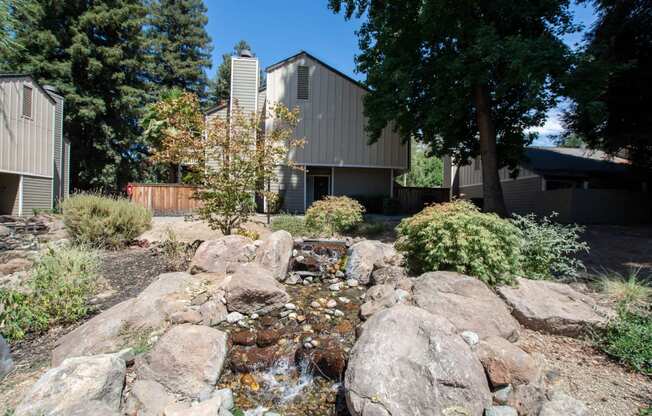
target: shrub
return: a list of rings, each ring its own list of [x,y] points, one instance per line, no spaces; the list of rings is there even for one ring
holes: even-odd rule
[[[73,322],[88,314],[87,299],[93,291],[99,262],[95,253],[81,247],[64,247],[62,248],[51,248],[39,259],[31,273],[27,286],[24,291],[8,290],[0,290],[0,332],[10,340],[21,340],[27,333],[43,331],[52,325]]]
[[[245,237],[249,238],[252,240],[258,240],[260,236],[258,232],[254,230],[250,230],[243,228],[238,228],[234,230],[236,234]]]
[[[626,276],[616,272],[605,273],[600,280],[600,285],[603,293],[613,302],[631,311],[642,311],[649,307],[652,297],[652,290],[647,279],[640,277],[640,269],[630,270],[630,273]]]
[[[324,199],[314,202],[306,212],[305,221],[308,228],[320,234],[327,235],[339,234],[350,230],[363,221],[364,207],[357,201],[351,198],[344,196],[329,196]]]
[[[618,316],[608,324],[606,330],[598,337],[598,345],[603,351],[627,365],[638,371],[648,375],[652,375],[652,315],[643,313],[636,313],[621,305],[618,312]]]
[[[285,214],[274,217],[271,222],[271,229],[274,231],[284,230],[288,232],[293,236],[297,237],[302,236],[307,236],[311,235],[307,228],[306,224],[303,218],[299,216],[292,215]]]
[[[451,270],[474,276],[491,285],[511,283],[520,270],[521,252],[521,243],[520,230],[509,221],[501,218],[494,214],[482,213],[470,202],[458,200],[450,203],[431,205],[412,217],[402,220],[397,229],[399,238],[395,246],[406,254],[409,266],[416,272],[436,270]]]
[[[63,201],[62,207],[66,229],[74,242],[94,247],[117,248],[125,245],[149,228],[151,221],[151,213],[145,208],[135,204],[124,198],[113,198],[90,194],[77,194]]]
[[[552,216],[539,218],[533,214],[522,216],[514,215],[512,223],[521,230],[523,236],[522,255],[522,268],[525,277],[532,279],[541,279],[558,278],[575,279],[580,271],[585,269],[584,264],[573,256],[580,252],[589,252],[588,244],[579,241],[579,236],[584,229],[578,225],[566,225],[554,222],[554,217],[558,214],[554,213]]]

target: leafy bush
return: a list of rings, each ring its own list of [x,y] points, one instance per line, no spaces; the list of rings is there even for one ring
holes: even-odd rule
[[[44,331],[52,325],[73,322],[88,314],[87,299],[93,290],[99,262],[95,253],[81,247],[64,247],[62,248],[51,248],[39,259],[31,273],[27,286],[24,291],[8,290],[0,290],[0,332],[10,340],[21,340],[27,333]]]
[[[410,267],[417,272],[436,270],[451,270],[474,276],[491,285],[512,283],[514,278],[521,271],[521,234],[518,228],[509,221],[492,214],[483,213],[470,202],[458,200],[450,203],[431,205],[412,217],[402,220],[397,229],[399,238],[395,246],[405,253]]]
[[[234,230],[236,235],[240,235],[244,237],[250,238],[252,240],[258,240],[260,236],[258,232],[254,230],[250,230],[243,228],[238,228]]]
[[[531,279],[541,279],[558,278],[575,279],[580,271],[585,269],[584,264],[573,256],[580,252],[588,252],[589,248],[585,242],[578,241],[583,228],[574,224],[566,225],[554,222],[554,218],[557,214],[540,218],[533,214],[523,216],[514,215],[512,223],[521,230],[523,238],[522,251],[522,267],[524,276]]]
[[[364,207],[357,201],[351,198],[344,196],[329,196],[324,199],[314,202],[306,212],[305,219],[307,227],[321,235],[328,235],[339,234],[350,230],[363,221]]]
[[[77,243],[94,247],[117,248],[126,245],[136,237],[149,228],[151,221],[151,213],[145,208],[135,204],[124,198],[113,198],[90,194],[77,194],[63,201],[62,206],[65,225],[71,238]]]
[[[648,375],[652,375],[652,316],[648,313],[636,313],[621,305],[618,312],[618,316],[608,324],[604,332],[598,337],[598,346],[610,355],[638,371]]]
[[[293,236],[297,237],[302,236],[307,236],[312,235],[307,228],[305,221],[302,217],[294,215],[284,214],[274,217],[271,222],[271,229],[274,231],[284,230],[288,232]]]
[[[616,272],[605,273],[600,280],[600,285],[603,293],[613,302],[631,311],[643,311],[648,308],[652,300],[652,288],[648,279],[641,277],[641,269],[634,269],[626,276]]]

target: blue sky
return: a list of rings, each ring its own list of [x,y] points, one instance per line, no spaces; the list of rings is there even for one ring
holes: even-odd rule
[[[360,80],[365,76],[355,72],[354,56],[359,52],[356,32],[362,21],[355,19],[346,22],[342,15],[335,15],[326,6],[327,0],[280,0],[273,2],[258,0],[207,0],[209,22],[206,28],[214,43],[213,66],[208,74],[212,77],[221,61],[222,54],[231,52],[233,45],[243,38],[248,42],[264,67],[286,58],[302,50],[307,51],[348,75]],[[542,137],[534,144],[543,145],[551,144],[549,137],[559,133],[561,129],[558,117],[559,109],[550,111],[546,125],[538,129]],[[595,21],[592,6],[584,4],[572,6],[576,21],[587,28]],[[582,39],[582,32],[566,37],[567,44],[575,47]]]

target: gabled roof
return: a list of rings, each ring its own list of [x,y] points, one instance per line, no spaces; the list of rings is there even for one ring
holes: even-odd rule
[[[317,62],[331,71],[356,85],[357,86],[369,92],[369,89],[363,84],[347,75],[331,66],[313,55],[303,50],[290,57],[271,65],[266,68],[266,72],[270,72],[296,60],[304,56],[309,58]]]
[[[43,88],[36,80],[31,74],[11,73],[0,73],[0,79],[7,78],[29,78],[33,84],[37,86],[52,103],[56,105],[56,100],[51,96],[50,92]]]
[[[523,164],[530,169],[539,173],[558,174],[567,174],[571,175],[589,173],[615,174],[626,173],[630,165],[629,161],[625,159],[617,157],[612,157],[601,151],[588,149],[576,148],[548,147],[527,147],[525,153],[525,159]]]

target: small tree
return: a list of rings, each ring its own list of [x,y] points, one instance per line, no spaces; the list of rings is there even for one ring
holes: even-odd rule
[[[297,168],[287,155],[291,149],[303,145],[304,141],[294,137],[294,130],[299,121],[299,109],[291,110],[280,104],[268,106],[271,129],[265,129],[259,114],[245,114],[236,105],[227,118],[215,117],[202,124],[200,135],[196,131],[197,125],[194,121],[193,114],[201,116],[198,107],[191,103],[198,103],[198,99],[192,94],[184,92],[183,105],[158,103],[166,117],[154,122],[162,124],[161,142],[154,154],[154,160],[171,163],[193,163],[202,186],[195,196],[203,202],[198,214],[214,229],[218,229],[227,235],[247,221],[254,212],[256,195],[266,198],[270,207],[276,200],[277,194],[271,191],[271,183],[278,180],[277,169],[281,164]],[[194,113],[185,112],[194,108]]]

